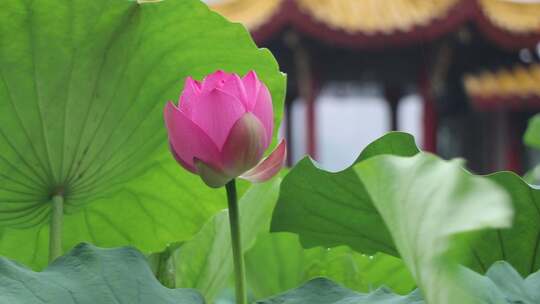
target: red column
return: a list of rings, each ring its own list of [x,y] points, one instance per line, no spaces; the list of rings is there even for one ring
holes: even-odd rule
[[[433,94],[431,83],[425,72],[420,78],[418,87],[420,95],[423,101],[423,118],[422,116],[423,124],[423,150],[433,153],[437,153],[437,139],[438,117]]]
[[[298,85],[299,96],[305,104],[306,136],[307,145],[306,149],[308,154],[315,159],[317,155],[316,128],[316,102],[318,89],[315,83],[315,79],[312,68],[310,55],[308,51],[304,46],[296,33],[291,31],[286,34],[285,38],[285,42],[293,53],[296,76],[296,80]]]
[[[523,172],[522,160],[523,146],[522,137],[519,131],[520,131],[517,125],[514,120],[515,118],[512,112],[508,112],[504,115],[504,119],[506,119],[506,123],[507,129],[505,134],[507,138],[506,142],[505,151],[506,164],[504,169],[507,170],[512,171],[518,174],[522,174]]]
[[[522,151],[521,146],[521,142],[520,140],[516,140],[516,138],[511,138],[510,141],[510,146],[508,147],[507,154],[507,159],[506,170],[512,171],[516,173],[521,175],[523,173],[523,169],[521,155]]]

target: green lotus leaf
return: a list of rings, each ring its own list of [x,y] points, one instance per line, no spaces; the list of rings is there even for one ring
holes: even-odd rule
[[[391,236],[382,220],[374,208],[374,204],[359,177],[352,173],[353,167],[337,173],[332,173],[319,169],[309,160],[305,159],[295,166],[284,180],[274,220],[275,229],[300,233],[300,240],[305,247],[322,246],[331,247],[345,244],[365,254],[374,254],[378,252],[399,256]],[[516,174],[509,172],[498,172],[485,177],[501,186],[510,195],[514,209],[514,224],[511,228],[483,231],[476,233],[475,241],[469,244],[469,257],[463,258],[463,263],[478,272],[485,273],[489,265],[501,260],[509,261],[521,275],[528,275],[540,269],[540,242],[538,236],[540,232],[540,189],[525,182]],[[401,133],[390,133],[369,145],[361,154],[356,163],[378,154],[410,156],[419,152],[412,137]],[[357,209],[352,218],[350,205]],[[287,214],[278,213],[281,208],[286,208]],[[334,210],[324,210],[328,205]]]
[[[505,228],[510,226],[513,214],[509,195],[494,183],[484,178],[472,175],[462,169],[460,161],[443,161],[432,155],[419,153],[415,156],[406,158],[386,155],[371,158],[355,165],[354,169],[391,235],[396,248],[424,295],[428,303],[474,303],[474,295],[468,291],[460,278],[456,261],[449,256],[449,252],[459,255],[469,252],[468,244],[457,240],[457,236],[465,236],[467,232],[493,228]]]
[[[540,149],[540,115],[538,114],[530,119],[523,139],[525,144],[530,147],[536,149]],[[536,184],[536,185],[540,184],[540,165],[537,164],[524,175],[524,180],[532,184]]]
[[[487,266],[492,264],[499,260],[504,260],[508,262],[522,275],[528,275],[537,271],[540,267],[540,189],[530,185],[525,182],[517,175],[511,172],[497,172],[486,177],[496,183],[510,194],[513,204],[515,212],[513,227],[510,229],[505,229],[487,232],[483,233],[471,248],[471,257],[469,266],[478,271],[483,272],[487,271]]]
[[[381,254],[369,256],[356,252],[345,246],[330,248],[317,247],[308,249],[302,248],[297,235],[290,233],[273,233],[259,236],[255,244],[246,254],[246,265],[248,284],[253,295],[257,299],[269,297],[293,288],[311,279],[318,277],[326,277],[353,290],[366,292],[382,286],[386,286],[399,293],[409,293],[416,285],[407,269],[401,260],[392,256]]]
[[[540,302],[540,272],[533,273],[529,275],[524,279],[516,270],[513,266],[504,261],[498,261],[488,269],[485,276],[479,275],[470,271],[464,271],[464,279],[466,284],[468,284],[471,293],[475,293],[480,303],[509,304],[513,303],[532,304]]]
[[[273,231],[287,231],[299,234],[301,243],[307,248],[316,246],[331,247],[342,245],[347,245],[363,254],[374,254],[381,252],[398,256],[397,250],[393,244],[392,238],[358,176],[351,167],[340,172],[333,173],[320,169],[309,159],[305,158],[296,165],[283,180],[277,205],[273,215],[272,226]],[[393,132],[387,134],[370,144],[360,155],[356,163],[378,155],[390,154],[404,156],[412,156],[418,153],[418,149],[411,135],[399,132]]]
[[[61,194],[64,198],[64,212],[63,247],[65,252],[82,240],[102,246],[134,245],[146,253],[162,250],[168,243],[190,239],[207,219],[225,206],[223,193],[205,188],[198,177],[184,172],[169,155],[162,113],[165,101],[178,99],[185,77],[190,76],[199,79],[218,69],[244,74],[253,69],[270,88],[274,103],[276,128],[282,112],[285,80],[270,52],[257,48],[243,26],[229,22],[211,11],[200,0],[167,0],[151,3],[122,0],[65,1],[45,0],[35,1],[11,0],[0,3],[0,253],[36,268],[46,265],[51,196]]]
[[[62,303],[91,304],[98,303],[102,304],[115,303],[146,304],[150,303],[175,304],[204,304],[203,298],[197,291],[190,289],[169,289],[162,286],[154,277],[143,255],[138,251],[132,248],[101,249],[87,244],[80,244],[64,256],[59,258],[41,272],[34,272],[23,266],[5,258],[0,258],[0,303],[23,304]]]
[[[525,144],[533,148],[540,149],[540,114],[538,114],[534,116],[529,120],[527,129],[524,136],[524,140]]]
[[[366,294],[359,293],[344,287],[326,278],[317,278],[308,282],[300,287],[270,298],[255,302],[258,304],[303,304],[307,303],[314,304],[406,304],[423,304],[422,295],[416,290],[412,293],[406,296],[402,296],[392,293],[389,289],[382,287],[370,293]]]
[[[476,292],[475,303],[480,304],[534,304],[540,302],[540,272],[535,273],[523,279],[512,266],[504,261],[500,261],[491,266],[485,276],[480,275],[467,269],[461,269],[464,280],[469,284],[468,288]],[[301,304],[305,303],[320,304],[424,304],[425,302],[420,292],[416,290],[407,295],[395,294],[387,288],[382,287],[369,293],[359,293],[346,288],[325,278],[318,278],[308,282],[300,287],[256,303],[261,304]]]
[[[308,160],[302,161],[283,181],[279,200],[273,216],[272,231],[298,232],[302,244],[307,247],[319,246],[332,247],[340,245],[347,245],[361,253],[370,254],[381,252],[401,257],[418,285],[430,303],[466,303],[471,300],[469,293],[460,282],[458,265],[453,255],[468,256],[472,248],[492,248],[500,246],[499,242],[488,243],[488,247],[474,247],[481,243],[468,242],[460,238],[472,238],[480,229],[509,227],[512,211],[508,194],[495,183],[483,177],[474,176],[462,169],[459,161],[446,162],[428,154],[418,154],[412,157],[400,157],[388,154],[404,154],[400,146],[384,145],[393,149],[382,149],[380,155],[372,154],[358,160],[354,166],[341,172],[331,173],[317,168]],[[382,141],[392,141],[391,137],[383,137],[375,143],[380,146]]]

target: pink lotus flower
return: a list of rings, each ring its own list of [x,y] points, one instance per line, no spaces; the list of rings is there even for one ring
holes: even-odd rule
[[[170,100],[165,107],[164,115],[172,154],[181,166],[193,173],[199,175],[206,184],[212,187],[221,187],[234,178],[239,177],[255,182],[267,181],[280,170],[286,156],[286,147],[284,139],[267,158],[261,161],[265,151],[271,143],[273,131],[273,112],[271,96],[267,88],[257,77],[253,70],[241,79],[238,75],[218,71],[206,77],[201,84],[188,76],[177,108]]]

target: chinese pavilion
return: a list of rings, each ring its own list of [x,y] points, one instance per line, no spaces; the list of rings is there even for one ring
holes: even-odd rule
[[[519,172],[526,166],[527,156],[521,143],[521,137],[527,120],[540,106],[540,66],[538,62],[540,35],[540,4],[524,0],[232,0],[224,0],[210,6],[228,19],[245,24],[258,45],[269,48],[275,55],[282,68],[289,76],[287,107],[298,97],[306,103],[307,149],[309,154],[316,156],[316,130],[315,103],[320,87],[330,81],[374,82],[380,84],[390,108],[390,129],[397,129],[399,100],[411,90],[420,95],[423,101],[423,149],[449,157],[460,156],[467,158],[472,169],[481,172],[497,169],[511,169]],[[290,126],[290,114],[286,114],[286,125]]]

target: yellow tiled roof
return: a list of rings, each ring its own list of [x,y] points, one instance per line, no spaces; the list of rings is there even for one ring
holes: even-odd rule
[[[464,85],[469,96],[488,97],[508,98],[517,97],[529,97],[533,96],[540,97],[540,64],[534,64],[527,67],[520,65],[510,69],[504,69],[494,72],[484,72],[477,75],[468,75],[464,76]]]
[[[219,13],[231,21],[235,22],[239,22],[245,25],[250,30],[254,30],[258,28],[263,24],[270,20],[278,10],[283,1],[284,0],[231,0],[221,3],[211,5],[211,9]]]
[[[301,11],[309,15],[333,28],[344,30],[348,32],[391,32],[397,30],[407,30],[416,25],[424,25],[437,18],[445,15],[448,9],[461,0],[334,0],[294,0]],[[254,30],[271,19],[285,0],[229,0],[222,3],[211,5],[212,9],[233,21],[243,23],[249,30]]]
[[[498,27],[514,33],[528,33],[533,32],[540,33],[540,3],[526,3],[512,2],[505,0],[479,0],[481,9],[491,22]]]
[[[302,11],[312,16],[317,20],[328,25],[331,28],[343,30],[347,32],[363,32],[368,34],[377,32],[390,33],[398,30],[407,31],[418,25],[426,25],[435,19],[445,16],[449,9],[461,0],[440,0],[436,1],[416,0],[296,0],[297,4]]]
[[[495,26],[514,33],[540,33],[540,4],[510,2],[506,0],[226,0],[222,3],[211,5],[212,9],[220,13],[232,21],[241,22],[250,30],[254,30],[271,20],[285,1],[294,1],[300,10],[332,28],[343,30],[350,33],[361,32],[370,34],[376,32],[389,33],[397,30],[406,31],[417,25],[425,25],[437,19],[445,16],[451,8],[459,3],[470,3],[474,1],[478,1],[479,7],[490,22]]]

